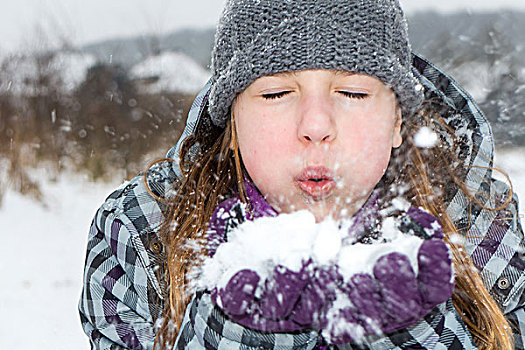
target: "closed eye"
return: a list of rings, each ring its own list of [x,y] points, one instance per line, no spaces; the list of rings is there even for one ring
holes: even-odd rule
[[[341,91],[337,91],[341,94],[349,98],[354,99],[364,99],[368,97],[369,96],[367,93],[357,92]]]
[[[282,97],[290,93],[292,91],[280,91],[282,92],[270,93],[266,93],[262,94],[262,96],[263,98],[268,100],[281,98]]]

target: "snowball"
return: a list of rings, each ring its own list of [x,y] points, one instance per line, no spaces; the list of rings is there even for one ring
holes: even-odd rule
[[[435,146],[438,140],[438,138],[437,134],[428,127],[421,127],[414,137],[414,141],[416,146],[418,147],[425,148],[430,148]]]

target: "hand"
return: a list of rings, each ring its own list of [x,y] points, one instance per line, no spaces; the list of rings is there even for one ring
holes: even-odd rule
[[[352,342],[358,342],[364,336],[385,333],[390,333],[407,327],[415,323],[431,311],[434,307],[450,298],[454,290],[454,283],[452,263],[448,248],[440,238],[432,238],[421,243],[417,256],[417,275],[407,255],[397,252],[393,252],[380,257],[374,265],[372,275],[363,273],[352,275],[341,291],[351,304],[340,308],[334,305],[326,327],[323,333],[330,343],[337,344]]]
[[[257,290],[261,278],[255,271],[246,269],[238,272],[230,279],[224,288],[216,288],[212,290],[212,299],[231,319],[244,326],[263,331],[283,332],[299,330],[311,326],[315,319],[313,315],[323,295],[319,288],[312,283],[313,273],[310,262],[304,264],[299,272],[295,272],[283,266],[277,266],[270,277],[264,281],[262,290]]]
[[[327,268],[315,268],[310,280],[306,285],[298,301],[293,310],[291,318],[294,322],[301,325],[305,328],[323,329],[326,325],[326,316],[328,309],[336,298],[336,292],[338,288],[343,282],[343,278],[334,266]]]

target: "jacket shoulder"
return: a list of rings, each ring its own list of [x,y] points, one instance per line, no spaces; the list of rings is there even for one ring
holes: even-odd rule
[[[112,214],[113,217],[118,218],[126,225],[126,227],[139,235],[149,231],[155,231],[162,223],[164,218],[163,213],[166,208],[166,200],[174,193],[177,180],[173,167],[170,161],[163,161],[151,167],[143,173],[139,174],[130,180],[124,183],[109,195],[98,210],[95,218],[98,227],[102,228],[107,224],[103,221]]]
[[[162,298],[163,290],[161,282],[155,273],[163,260],[164,250],[159,237],[159,230],[164,222],[167,206],[166,201],[175,191],[177,180],[173,167],[172,161],[163,161],[158,163],[121,185],[107,197],[105,201],[95,214],[94,224],[98,231],[104,234],[106,241],[112,244],[130,248],[136,254],[136,258],[147,274],[149,279],[158,295]],[[111,230],[115,224],[124,226],[125,230]],[[121,257],[124,261],[130,257]]]

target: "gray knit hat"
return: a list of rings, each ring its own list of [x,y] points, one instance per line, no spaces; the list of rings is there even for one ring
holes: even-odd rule
[[[397,0],[228,0],[217,29],[212,57],[212,86],[209,98],[209,113],[214,124],[222,128],[229,117],[229,109],[235,97],[250,85],[257,78],[282,72],[310,69],[337,69],[374,76],[393,89],[396,94],[404,115],[410,114],[419,108],[423,97],[422,87],[411,72],[412,57],[408,37],[407,22]]]

